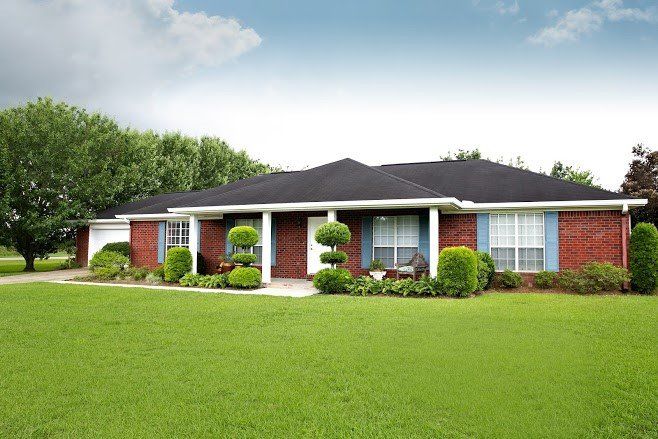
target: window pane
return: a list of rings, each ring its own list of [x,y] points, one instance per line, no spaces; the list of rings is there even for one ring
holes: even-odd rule
[[[254,246],[253,248],[253,252],[256,256],[256,260],[255,264],[258,265],[262,264],[262,246]]]
[[[495,268],[498,271],[502,271],[506,269],[515,270],[515,248],[491,248],[491,255],[494,260]]]
[[[378,259],[382,261],[387,268],[394,268],[395,264],[394,263],[394,249],[391,247],[374,247],[374,259]]]
[[[490,243],[491,247],[504,247],[513,246],[516,244],[515,233],[515,214],[492,214],[490,217]]]
[[[519,271],[539,271],[543,270],[544,266],[544,254],[543,248],[519,248]]]
[[[168,221],[166,228],[166,246],[167,248],[180,246],[187,247],[189,246],[189,221]]]
[[[419,221],[418,216],[397,216],[397,245],[401,246],[418,247],[419,233]]]
[[[397,256],[397,263],[401,264],[405,264],[409,262],[414,254],[418,252],[418,247],[398,247]]]
[[[395,217],[375,217],[373,223],[373,244],[376,246],[393,246],[395,241]]]

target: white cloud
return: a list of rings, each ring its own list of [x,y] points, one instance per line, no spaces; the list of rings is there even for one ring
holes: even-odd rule
[[[654,9],[624,8],[623,0],[600,0],[578,9],[570,10],[552,26],[545,27],[527,38],[529,43],[547,46],[554,46],[562,43],[578,41],[583,35],[587,35],[600,30],[606,21],[616,22],[621,21],[634,21],[655,22],[658,17]],[[553,10],[547,14],[551,17],[557,16],[557,11]]]
[[[495,10],[501,15],[515,15],[519,13],[520,9],[519,2],[516,0],[509,4],[508,4],[503,1],[497,1],[495,5]]]
[[[5,42],[0,48],[0,96],[8,101],[45,94],[73,98],[102,94],[111,96],[118,91],[148,94],[170,81],[201,68],[214,67],[256,47],[261,43],[261,37],[252,29],[243,27],[236,19],[207,14],[203,12],[183,12],[176,9],[173,0],[57,0],[43,1],[29,0],[18,2],[0,2],[0,39]]]

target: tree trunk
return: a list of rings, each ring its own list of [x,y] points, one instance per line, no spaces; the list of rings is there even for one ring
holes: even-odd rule
[[[24,258],[26,262],[26,266],[24,270],[25,271],[35,271],[34,263],[35,259],[34,255],[23,255]]]

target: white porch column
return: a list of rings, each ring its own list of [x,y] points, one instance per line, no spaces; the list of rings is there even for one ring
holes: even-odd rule
[[[337,211],[335,210],[328,210],[327,213],[327,218],[328,222],[333,222],[337,221]]]
[[[192,273],[197,273],[198,261],[198,250],[199,246],[198,237],[199,237],[197,215],[190,215],[189,220],[189,247],[192,257]]]
[[[261,269],[262,273],[262,281],[265,285],[271,282],[271,239],[272,217],[272,213],[264,211],[262,214],[262,265]]]
[[[436,277],[438,272],[439,246],[439,210],[437,206],[429,208],[429,254],[430,274],[432,277]]]

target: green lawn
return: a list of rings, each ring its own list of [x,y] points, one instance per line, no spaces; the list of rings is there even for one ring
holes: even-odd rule
[[[492,293],[466,300],[325,296],[296,299],[48,284],[25,284],[0,287],[0,436],[135,437],[172,436],[274,437],[320,437],[658,437],[658,296],[588,296]]]
[[[25,260],[5,259],[0,259],[0,277],[4,276],[20,274],[22,273],[25,267]],[[51,271],[57,269],[64,261],[60,259],[49,259],[45,260],[35,260],[35,271]]]

